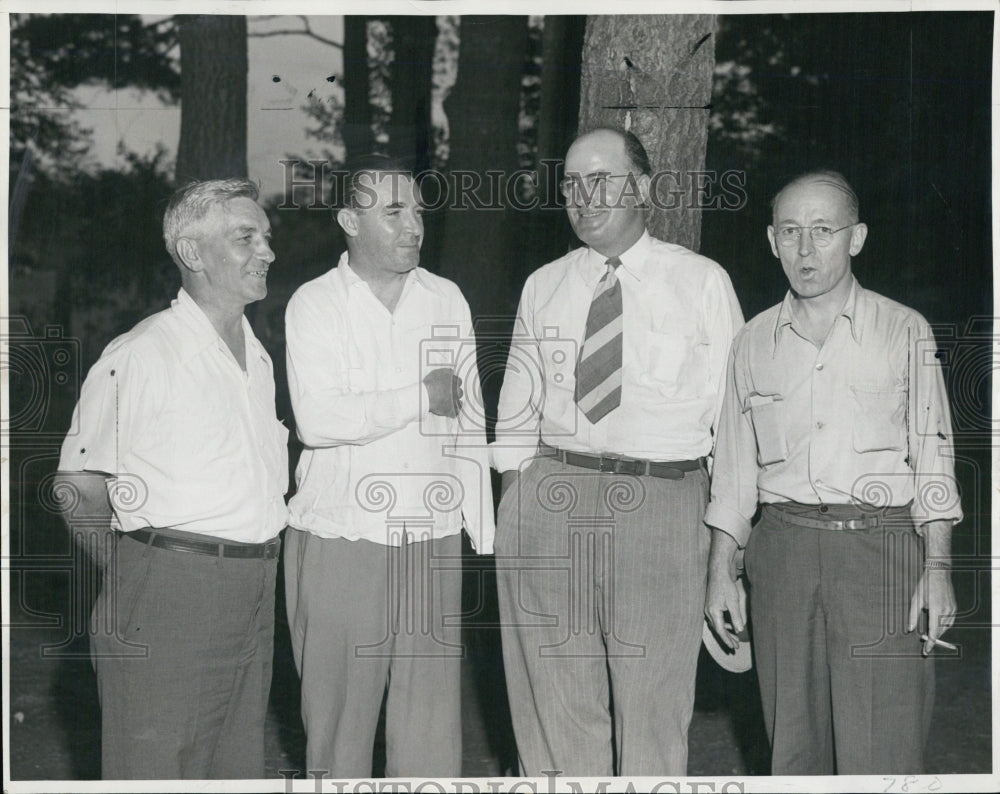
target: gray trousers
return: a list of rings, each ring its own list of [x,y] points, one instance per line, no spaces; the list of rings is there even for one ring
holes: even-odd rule
[[[706,473],[699,469],[678,480],[612,475],[570,466],[551,458],[537,458],[501,499],[495,545],[505,671],[522,774],[537,776],[550,770],[576,776],[686,775],[688,728],[693,710],[695,675],[701,639],[709,534],[702,521],[709,487]]]
[[[276,559],[236,559],[165,550],[125,537],[120,539],[92,615],[91,654],[96,672],[102,713],[102,775],[104,779],[215,779],[264,777],[264,728],[272,670]]]
[[[289,527],[285,543],[286,598],[294,657],[302,682],[301,710],[307,739],[306,769],[324,771],[333,778],[364,778],[372,775],[372,756],[381,703],[388,683],[386,710],[386,777],[460,777],[462,746],[461,727],[461,541],[458,535],[432,541],[408,542],[398,548],[362,540],[326,539]]]
[[[921,657],[920,631],[905,634],[910,599],[916,587],[922,566],[921,544],[904,509],[891,526],[868,531],[836,531],[796,526],[766,506],[746,545],[745,564],[749,582],[754,651],[766,728],[773,747],[772,773],[786,775],[823,774],[921,774],[934,694],[934,659]],[[834,506],[825,517],[836,518]]]

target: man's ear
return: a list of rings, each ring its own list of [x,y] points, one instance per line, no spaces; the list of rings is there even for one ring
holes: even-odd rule
[[[650,195],[651,179],[648,174],[640,174],[637,179],[636,183],[638,188],[641,201],[641,206],[646,207],[651,207]]]
[[[204,264],[197,243],[193,238],[182,237],[177,240],[176,249],[179,258],[186,269],[192,272],[199,272],[204,269]]]
[[[769,225],[767,228],[767,234],[771,249],[775,257],[780,259],[776,242],[775,235],[775,231],[773,225]]]
[[[358,216],[355,210],[347,208],[343,208],[338,211],[336,217],[337,222],[346,234],[351,237],[356,237],[359,233],[358,220]]]
[[[851,242],[849,252],[851,257],[855,256],[861,251],[867,236],[867,228],[866,224],[860,222],[854,225],[851,234]]]

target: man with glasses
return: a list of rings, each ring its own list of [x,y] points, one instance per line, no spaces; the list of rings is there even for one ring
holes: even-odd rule
[[[684,248],[651,238],[645,227],[651,177],[649,158],[635,134],[600,128],[576,139],[567,153],[562,187],[571,224],[584,246],[532,273],[524,287],[499,403],[493,464],[503,474],[496,549],[505,669],[522,774],[536,776],[555,771],[578,776],[686,774],[688,728],[693,708],[695,671],[701,639],[709,534],[702,521],[708,486],[706,466],[724,388],[725,360],[742,316],[728,276],[719,265]]]
[[[755,654],[774,774],[921,773],[933,697],[932,650],[953,647],[939,639],[953,621],[955,602],[950,577],[951,528],[962,516],[953,469],[949,408],[931,329],[919,313],[861,287],[852,273],[851,259],[862,250],[868,227],[859,221],[857,196],[841,174],[816,170],[794,179],[776,195],[768,238],[791,286],[782,303],[750,320],[734,340],[706,522],[713,528],[706,615],[723,642],[734,649],[746,624],[745,597],[737,572],[738,549],[744,546]],[[758,524],[750,526],[759,503],[762,508]]]

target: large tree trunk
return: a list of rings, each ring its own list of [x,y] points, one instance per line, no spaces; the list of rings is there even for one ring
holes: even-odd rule
[[[372,151],[373,141],[371,126],[372,116],[369,96],[370,72],[367,48],[368,37],[367,24],[370,17],[354,15],[344,17],[344,55],[343,72],[345,101],[343,119],[343,136],[347,160]]]
[[[179,17],[179,38],[181,49],[181,125],[176,168],[176,180],[179,185],[191,179],[247,177],[247,25],[245,17],[228,15],[199,15]]]
[[[482,182],[476,193],[482,203],[493,209],[473,209],[471,196],[464,199],[464,207],[456,206],[454,190],[447,206],[440,272],[460,284],[474,315],[497,315],[509,311],[509,276],[520,253],[517,230],[523,215],[510,207],[503,189],[506,178],[518,169],[518,123],[522,77],[527,45],[527,16],[485,16],[463,15],[457,81],[445,104],[451,132],[449,164],[455,186],[456,171],[473,172]],[[499,192],[487,176],[487,171],[503,171]]]
[[[433,146],[431,124],[431,95],[434,53],[438,30],[435,16],[406,16],[391,16],[386,18],[391,26],[394,58],[391,69],[390,88],[392,100],[392,112],[388,127],[390,155],[402,158],[418,173],[429,168]]]
[[[697,194],[692,184],[692,174],[704,170],[713,77],[715,15],[610,15],[588,17],[584,47],[580,112],[580,131],[600,126],[613,126],[632,130],[648,150],[654,173],[667,170],[680,173],[680,186],[672,177],[659,180],[659,191],[647,226],[653,236],[699,250],[701,212],[691,204]],[[683,196],[670,195],[683,190]]]

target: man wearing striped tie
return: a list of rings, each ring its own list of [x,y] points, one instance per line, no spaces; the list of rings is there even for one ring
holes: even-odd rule
[[[492,463],[503,475],[495,546],[506,676],[522,774],[557,773],[579,776],[685,775],[710,535],[702,522],[708,491],[707,461],[725,386],[724,370],[731,341],[743,319],[727,273],[717,264],[686,249],[652,238],[644,228],[652,174],[647,154],[635,134],[599,128],[579,137],[568,150],[561,187],[574,231],[586,245],[532,273],[524,286],[500,399]]]

